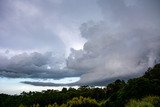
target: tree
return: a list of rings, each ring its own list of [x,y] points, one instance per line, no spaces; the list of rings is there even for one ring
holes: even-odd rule
[[[81,97],[78,98],[76,97],[71,100],[67,103],[67,107],[99,107],[99,105],[96,100],[89,98],[85,98],[81,96]]]

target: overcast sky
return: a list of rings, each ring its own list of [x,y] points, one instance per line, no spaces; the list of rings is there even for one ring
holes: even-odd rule
[[[24,79],[19,81],[24,84],[39,85],[52,85],[56,85],[54,81],[48,83],[47,79],[60,79],[72,77],[70,84],[71,85],[76,85],[89,84],[96,85],[119,78],[124,79],[142,75],[148,67],[151,67],[155,64],[160,62],[160,19],[159,21],[160,13],[160,0],[44,0],[0,0],[0,77],[11,78],[15,79],[20,78]],[[37,79],[37,81],[33,81],[32,79]],[[60,81],[59,85],[61,85]]]

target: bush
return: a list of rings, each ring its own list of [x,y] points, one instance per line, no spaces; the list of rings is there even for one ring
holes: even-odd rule
[[[141,101],[133,100],[133,99],[128,102],[130,103],[126,103],[128,104],[124,107],[154,107],[154,105],[149,102]]]
[[[126,107],[160,107],[160,98],[156,96],[149,96],[145,97],[140,100],[134,100],[132,99],[128,102],[130,103],[127,103]]]
[[[78,98],[76,97],[74,98],[67,103],[67,107],[99,107],[99,105],[95,99],[87,98],[80,97]]]
[[[142,99],[142,101],[146,102],[150,102],[152,104],[156,107],[160,107],[160,98],[156,96],[148,96]]]

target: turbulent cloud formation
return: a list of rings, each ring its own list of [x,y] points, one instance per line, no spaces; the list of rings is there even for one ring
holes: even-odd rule
[[[54,52],[57,52],[61,54],[68,54],[69,49],[72,47],[76,49],[80,49],[82,44],[84,43],[84,39],[80,37],[78,27],[81,23],[87,20],[95,20],[99,19],[99,14],[98,9],[97,9],[95,0],[83,0],[78,2],[79,6],[74,0],[45,0],[47,1],[39,0],[28,0],[30,1],[24,0],[25,1],[19,0],[14,0],[16,1],[8,0],[1,0],[0,3],[0,48],[6,49],[23,50],[23,51],[36,49],[36,50],[45,52],[49,50],[50,51],[54,50]],[[96,12],[98,14],[94,14],[94,18],[87,13],[92,13]],[[88,11],[87,8],[91,8]],[[92,4],[89,3],[92,1]],[[83,12],[85,9],[85,13]]]
[[[160,11],[160,4],[159,0],[139,0],[141,1],[136,0],[132,1],[133,0],[100,0],[98,2],[102,10],[103,16],[103,20],[99,22],[94,22],[90,21],[82,24],[80,28],[82,37],[86,38],[87,42],[84,45],[83,50],[73,50],[68,59],[67,62],[68,67],[77,70],[82,69],[87,71],[86,74],[83,74],[79,83],[84,84],[90,84],[95,83],[99,81],[110,80],[116,78],[124,78],[127,76],[132,76],[141,75],[147,68],[152,66],[160,61],[160,20],[159,21],[160,14],[159,9]]]
[[[2,62],[0,64],[0,76],[15,78],[40,78],[44,79],[51,78],[58,79],[66,77],[76,77],[80,76],[83,72],[76,72],[73,70],[69,69],[65,67],[65,63],[64,58],[57,58],[53,56],[52,52],[47,52],[43,54],[36,52],[28,54],[26,53],[19,54],[12,57],[10,59],[4,56],[2,58],[2,56],[0,57]]]
[[[118,78],[125,79],[135,76],[142,75],[147,68],[152,66],[156,63],[160,63],[160,19],[159,21],[160,13],[160,0],[84,0],[79,1],[71,0],[46,0],[45,2],[41,0],[37,1],[33,0],[28,1],[16,0],[15,2],[8,0],[1,0],[0,7],[0,48],[6,51],[0,57],[0,75],[8,77],[46,78],[57,78],[57,79],[65,77],[78,77],[82,78],[78,82],[68,85],[81,85],[86,84],[99,85],[113,80]],[[28,81],[24,81],[26,84],[50,86],[56,84]],[[19,54],[16,53],[12,54],[10,50],[22,50]],[[64,54],[69,54],[66,60]],[[26,51],[32,51],[29,53],[22,53]],[[9,58],[5,56],[11,56]],[[55,85],[61,85],[60,83]]]
[[[78,1],[78,3],[74,0],[44,0],[46,1],[40,0],[28,0],[30,1],[24,0],[14,0],[16,1],[8,0],[0,0],[0,76],[11,77],[43,78],[55,78],[60,79],[58,78],[77,76],[81,75],[82,71],[73,72],[75,71],[66,67],[65,66],[65,59],[70,52],[71,47],[75,49],[81,49],[85,41],[85,39],[80,36],[79,29],[79,25],[83,22],[89,20],[99,20],[101,15],[97,5],[96,0],[86,0]],[[91,16],[87,13],[94,14]]]

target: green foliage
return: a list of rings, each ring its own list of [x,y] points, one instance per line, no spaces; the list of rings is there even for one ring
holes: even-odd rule
[[[145,97],[140,100],[131,99],[126,105],[126,107],[160,107],[160,98],[156,96],[148,96],[146,97]]]
[[[146,102],[150,102],[152,104],[156,107],[160,107],[160,98],[156,96],[148,96],[142,99],[142,101]]]
[[[108,95],[108,97],[112,95],[114,94],[112,93],[115,93],[119,91],[121,89],[126,85],[124,81],[122,80],[118,80],[120,79],[117,80],[114,82],[107,85],[107,90],[106,88]]]
[[[33,104],[33,106],[31,107],[40,107],[40,105],[38,104]]]
[[[19,107],[27,107],[22,104],[20,104]]]
[[[99,107],[99,105],[96,100],[89,98],[85,98],[81,96],[78,98],[76,97],[69,101],[67,104],[68,107]]]
[[[143,77],[150,79],[153,79],[151,80],[156,79],[160,80],[160,64],[158,64],[153,67],[155,68],[149,68]]]
[[[124,107],[154,107],[154,105],[149,102],[142,101],[132,100],[134,99],[130,100],[129,103]]]
[[[67,92],[67,88],[63,88],[62,91],[63,93]]]
[[[60,107],[57,103],[55,103],[51,105],[51,104],[48,105],[48,107]],[[64,107],[66,107],[65,105]],[[61,107],[63,107],[61,106]]]
[[[69,101],[65,104],[60,105],[60,106],[56,104],[56,103],[52,105],[50,104],[49,103],[48,107],[99,107],[99,105],[96,100],[89,98],[85,98],[81,96],[78,98],[79,97],[74,97],[73,99]]]
[[[127,84],[124,89],[125,92],[127,97],[130,98],[141,98],[147,95],[153,94],[152,93],[153,88],[152,83],[148,78],[145,78],[141,77],[143,78],[138,78],[129,80]]]

